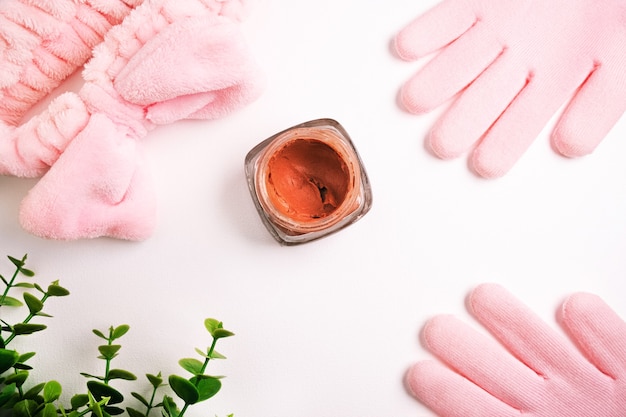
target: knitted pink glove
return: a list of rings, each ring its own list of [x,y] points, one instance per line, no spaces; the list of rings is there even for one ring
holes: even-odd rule
[[[19,167],[22,172],[34,174],[48,170],[23,201],[20,211],[20,221],[27,231],[46,238],[73,239],[107,236],[138,241],[147,238],[153,231],[156,207],[150,183],[142,167],[138,141],[157,125],[184,119],[221,117],[256,98],[260,92],[259,75],[247,49],[238,24],[242,3],[235,0],[147,0],[105,35],[104,42],[93,49],[93,57],[86,65],[83,75],[86,82],[78,94],[66,93],[53,101],[47,110],[18,129],[14,147],[1,156],[7,166]]]
[[[56,87],[79,67],[83,65],[91,55],[92,48],[102,41],[104,34],[114,25],[119,23],[135,7],[144,0],[87,0],[79,2],[75,0],[2,0],[0,4],[0,141],[5,141],[13,126],[17,125],[28,110]],[[4,171],[0,163],[0,174]]]
[[[412,22],[398,34],[395,40],[397,52],[404,60],[415,60],[442,48],[438,55],[403,86],[400,100],[411,113],[428,112],[460,93],[452,105],[431,130],[428,142],[434,153],[442,158],[455,158],[477,145],[472,156],[473,169],[483,177],[498,177],[508,172],[561,106],[569,102],[553,133],[553,146],[564,156],[581,156],[592,152],[626,109],[626,2],[622,0],[446,0]]]
[[[551,328],[500,286],[485,283],[471,293],[468,304],[472,313],[502,344],[450,316],[439,316],[428,322],[423,331],[425,345],[446,364],[430,361],[419,362],[408,371],[407,383],[411,392],[439,415],[445,417],[523,416],[536,417],[622,417],[626,414],[626,324],[598,296],[582,293],[571,295],[563,304],[559,316],[559,321],[578,349]]]

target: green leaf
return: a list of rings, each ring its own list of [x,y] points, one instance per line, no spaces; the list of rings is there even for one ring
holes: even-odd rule
[[[16,393],[16,388],[15,384],[5,385],[4,387],[0,393],[0,407],[2,407],[6,404],[13,398],[15,393]]]
[[[221,328],[217,329],[212,333],[212,335],[215,339],[224,338],[232,336],[234,336],[234,333],[225,329]]]
[[[219,321],[215,319],[210,318],[206,318],[204,322],[205,327],[212,336],[213,332],[217,329],[221,327],[222,327],[222,322]]]
[[[102,356],[106,359],[113,359],[116,355],[117,357],[117,352],[121,349],[121,345],[102,345],[97,347]]]
[[[57,417],[57,412],[56,408],[53,404],[49,403],[46,403],[44,407],[41,417]]]
[[[45,325],[39,324],[23,323],[19,323],[13,326],[13,330],[16,335],[26,335],[34,333],[40,331],[44,330],[48,327]]]
[[[206,352],[203,351],[198,348],[195,348],[195,351],[201,356],[205,358],[207,358],[208,357]]]
[[[42,310],[44,305],[41,300],[36,297],[33,295],[27,292],[26,291],[23,295],[24,301],[25,301],[30,313],[34,315],[35,314]]]
[[[128,407],[127,406],[126,410],[129,416],[130,417],[144,417],[146,416],[142,413],[132,408]]]
[[[187,371],[194,375],[200,375],[204,372],[202,370],[203,366],[203,363],[197,359],[191,358],[183,358],[178,362],[181,367]]]
[[[28,277],[32,277],[36,275],[35,274],[34,271],[25,268],[21,268],[20,271],[22,274]]]
[[[199,392],[193,383],[186,379],[182,377],[175,375],[171,375],[168,380],[170,386],[176,395],[181,399],[187,404],[193,404],[197,402],[199,398]]]
[[[4,306],[13,307],[19,307],[23,306],[23,303],[19,300],[13,297],[7,296],[4,297],[4,298],[0,300],[0,305]]]
[[[92,332],[99,337],[104,339],[107,340],[108,340],[108,336],[107,338],[100,330],[94,329],[93,328]]]
[[[16,403],[13,408],[13,417],[29,417],[33,416],[35,411],[37,407],[37,403],[32,400],[23,400]]]
[[[48,295],[51,296],[57,297],[66,296],[70,294],[69,290],[65,289],[65,288],[58,285],[59,284],[52,283],[54,284],[49,285],[47,291]]]
[[[27,255],[24,255],[23,260],[20,260],[11,256],[7,256],[9,260],[13,263],[16,268],[22,268],[25,264],[25,260],[27,259]]]
[[[18,388],[22,386],[30,374],[26,371],[21,371],[10,375],[6,377],[4,383],[8,385],[11,384],[15,384]]]
[[[23,398],[26,399],[36,399],[39,394],[43,389],[45,385],[45,383],[41,383],[32,387],[27,391],[24,393]]]
[[[106,397],[110,398],[107,404],[117,404],[121,403],[124,399],[123,395],[118,391],[109,385],[107,385],[99,381],[93,381],[93,380],[86,383],[90,393],[94,396],[94,398],[99,401]]]
[[[30,366],[22,363],[17,363],[14,365],[14,369],[23,370],[31,370],[34,368]]]
[[[101,380],[103,381],[105,378],[101,376],[98,376],[86,373],[81,372],[80,375],[81,375],[88,378],[92,378],[96,379]]]
[[[19,357],[19,353],[13,350],[4,349],[0,349],[0,375],[14,366],[17,362]]]
[[[52,380],[53,381],[48,381],[45,385],[43,389],[43,397],[45,403],[50,403],[56,401],[60,396],[62,392],[62,388],[60,384],[56,381]]]
[[[150,407],[150,405],[148,401],[143,396],[138,393],[134,392],[131,392],[131,395],[144,405],[146,407]]]
[[[161,374],[160,372],[156,375],[146,374],[146,376],[150,383],[155,389],[159,387],[163,384],[163,377],[162,379]]]
[[[223,328],[223,323],[215,319],[207,318],[204,323],[206,329],[207,329],[214,339],[217,339],[232,336],[235,334]]]
[[[36,353],[34,352],[30,352],[22,354],[21,354],[16,362],[23,363],[25,362],[36,355]]]
[[[34,284],[26,282],[20,282],[13,285],[15,287],[26,288],[30,289],[35,288]]]
[[[206,353],[211,349],[209,348],[208,347],[206,352],[201,350],[198,347],[194,350],[201,356],[205,358],[214,359],[226,359],[226,357],[215,350],[214,349],[210,356]]]
[[[112,333],[112,339],[110,340],[114,340],[119,338],[126,334],[129,330],[131,326],[124,324],[115,328]]]
[[[163,408],[167,416],[172,417],[178,417],[179,413],[178,408],[172,397],[168,396],[165,396],[163,400]]]
[[[213,359],[226,359],[226,356],[225,356],[221,354],[215,350],[212,351],[210,358]]]
[[[124,413],[124,409],[117,407],[109,406],[105,406],[104,405],[103,410],[105,413],[105,417],[106,417],[106,414],[113,416],[114,415],[119,415]]]
[[[119,379],[132,381],[130,380],[136,380],[137,378],[135,375],[128,371],[120,369],[113,369],[109,371],[108,376],[109,379]]]
[[[215,377],[207,376],[202,376],[200,377],[195,377],[191,379],[191,382],[196,385],[199,392],[199,397],[198,402],[207,400],[212,397],[219,392],[222,386],[221,381]]]
[[[89,402],[89,396],[86,394],[78,394],[73,396],[70,400],[71,407],[75,410],[84,406],[88,404]]]

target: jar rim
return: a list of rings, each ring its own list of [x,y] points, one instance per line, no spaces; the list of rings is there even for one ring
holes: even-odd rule
[[[320,125],[316,126],[298,126],[280,133],[273,137],[270,144],[259,154],[255,178],[257,198],[262,207],[278,226],[290,233],[301,234],[314,232],[326,229],[339,223],[347,216],[359,208],[362,185],[359,158],[355,151],[342,132],[331,125]],[[318,141],[333,150],[347,167],[348,187],[342,202],[331,212],[327,215],[304,222],[284,213],[270,200],[267,188],[267,177],[269,173],[269,162],[273,156],[289,145],[299,140]]]

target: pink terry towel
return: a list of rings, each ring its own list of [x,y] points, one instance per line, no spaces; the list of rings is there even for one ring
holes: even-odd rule
[[[75,0],[3,0],[0,4],[0,124],[1,140],[7,137],[10,127],[17,125],[28,110],[89,59],[93,47],[102,41],[105,33],[114,25],[118,24],[135,7],[144,0],[88,0],[79,2]],[[0,165],[0,174],[4,171]]]
[[[22,201],[19,220],[27,231],[46,238],[75,239],[105,236],[139,241],[150,236],[155,224],[155,201],[148,176],[142,168],[138,142],[155,126],[183,119],[210,119],[222,116],[256,99],[261,89],[259,72],[248,51],[240,29],[239,21],[243,8],[242,2],[235,0],[146,0],[132,11],[122,22],[108,31],[103,42],[93,49],[93,58],[86,64],[83,74],[85,83],[78,93],[65,93],[54,100],[46,111],[18,128],[11,147],[0,145],[0,166],[11,167],[14,175],[35,176],[46,173]]]

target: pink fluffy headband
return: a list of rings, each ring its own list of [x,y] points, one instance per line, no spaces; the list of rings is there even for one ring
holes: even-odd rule
[[[41,178],[24,199],[20,208],[20,222],[27,231],[44,238],[74,239],[104,236],[133,240],[145,239],[152,233],[155,221],[155,201],[148,177],[141,166],[138,141],[156,126],[184,119],[213,119],[224,115],[256,99],[260,93],[259,73],[246,47],[239,25],[244,6],[240,0],[12,0],[0,2],[0,175]],[[84,63],[84,84],[78,93],[67,92],[54,99],[44,112],[23,123],[24,114]]]

